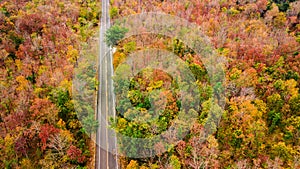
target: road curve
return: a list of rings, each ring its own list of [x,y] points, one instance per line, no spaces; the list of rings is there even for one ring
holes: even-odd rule
[[[98,61],[99,66],[98,69],[98,78],[100,83],[99,86],[97,101],[97,113],[96,117],[99,122],[99,127],[97,131],[96,138],[96,144],[95,169],[118,169],[117,150],[116,136],[111,129],[109,129],[109,117],[115,117],[115,113],[114,96],[112,78],[113,74],[112,57],[112,53],[110,49],[104,41],[105,34],[106,30],[110,27],[109,6],[109,0],[102,0],[102,13],[100,27],[100,37],[99,41],[100,51]]]

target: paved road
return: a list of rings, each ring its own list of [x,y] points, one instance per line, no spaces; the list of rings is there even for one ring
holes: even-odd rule
[[[100,84],[98,92],[97,109],[97,118],[100,123],[100,125],[97,131],[96,142],[97,142],[96,151],[95,169],[118,169],[117,154],[116,147],[117,147],[115,134],[109,127],[109,117],[115,117],[115,111],[114,96],[112,78],[113,73],[112,58],[112,53],[110,49],[104,42],[104,37],[106,30],[110,27],[109,6],[109,0],[102,0],[102,12],[100,32],[100,41],[99,68],[99,78]]]

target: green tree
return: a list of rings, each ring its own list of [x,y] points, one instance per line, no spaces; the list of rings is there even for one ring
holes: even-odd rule
[[[113,46],[117,45],[119,40],[123,39],[125,37],[125,33],[129,32],[128,31],[128,29],[120,26],[116,24],[117,25],[113,25],[110,29],[109,28],[105,34],[105,42],[106,42],[108,46]]]
[[[96,132],[97,128],[98,128],[99,122],[95,119],[94,114],[90,113],[89,113],[87,117],[83,118],[82,122],[83,126],[83,127],[88,134],[90,134],[90,137],[92,133]]]

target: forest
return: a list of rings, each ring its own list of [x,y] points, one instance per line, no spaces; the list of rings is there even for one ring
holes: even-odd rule
[[[118,161],[121,169],[201,169],[214,168],[237,169],[259,168],[268,169],[296,169],[300,167],[300,1],[294,0],[110,0],[109,14],[113,24],[106,34],[106,42],[115,49],[113,54],[114,84],[116,103],[116,118],[111,120],[111,128],[124,137],[119,138]],[[9,169],[52,169],[63,168],[86,169],[95,168],[95,133],[100,123],[95,118],[97,92],[102,84],[98,82],[97,56],[99,52],[97,40],[101,23],[101,1],[90,0],[0,0],[0,168]],[[223,73],[212,75],[205,59],[205,53],[200,53],[191,45],[179,37],[151,33],[133,34],[119,19],[150,12],[179,18],[201,29],[203,35],[209,42],[217,58],[226,60],[222,66]],[[142,149],[148,146],[154,146],[151,156],[137,157],[136,154],[148,154]],[[155,140],[147,145],[127,138],[142,138]],[[169,59],[154,57],[154,54],[169,55]],[[135,62],[134,70],[128,67],[129,62]],[[178,129],[173,133],[167,133],[172,128]],[[158,134],[165,139],[156,139]],[[143,24],[134,26],[142,29]],[[214,82],[221,79],[222,84]],[[176,27],[169,30],[176,31]]]

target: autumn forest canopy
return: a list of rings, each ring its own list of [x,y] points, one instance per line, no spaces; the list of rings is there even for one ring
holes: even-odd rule
[[[105,42],[113,47],[114,89],[116,100],[116,118],[111,120],[111,128],[121,135],[128,136],[118,140],[120,169],[151,169],[168,168],[172,169],[231,168],[235,169],[256,168],[286,168],[295,169],[300,167],[300,1],[292,0],[167,0],[110,0],[109,13],[112,25],[105,35]],[[0,168],[10,169],[69,168],[85,169],[94,168],[95,162],[95,132],[101,123],[96,120],[96,108],[97,92],[101,84],[98,78],[99,32],[102,11],[100,1],[88,0],[0,0]],[[122,26],[118,19],[135,14],[141,14],[148,12],[157,12],[179,17],[198,26],[209,42],[216,56],[216,60],[224,58],[223,73],[211,76],[207,64],[202,60],[204,53],[199,53],[182,39],[161,34],[145,33],[126,36],[130,29]],[[162,133],[163,141],[157,139],[147,145],[127,138],[154,138]],[[154,49],[163,50],[162,54],[172,53],[172,59],[154,59],[158,52]],[[139,158],[135,154],[148,154],[143,150],[152,146],[152,156]],[[137,62],[133,69],[126,64],[132,60]],[[175,133],[167,133],[173,125],[177,126]],[[223,83],[213,83],[223,78]],[[142,25],[136,25],[144,32]],[[155,68],[160,66],[166,69]]]

